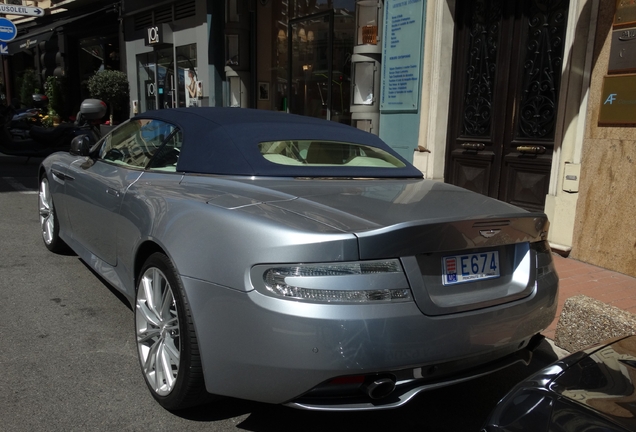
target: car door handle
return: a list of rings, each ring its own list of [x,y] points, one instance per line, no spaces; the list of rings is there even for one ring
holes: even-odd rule
[[[51,174],[56,178],[62,181],[67,180],[74,180],[74,178],[59,171],[55,170],[51,170]]]
[[[106,193],[113,196],[118,197],[120,196],[120,192],[118,190],[110,188],[107,188]]]

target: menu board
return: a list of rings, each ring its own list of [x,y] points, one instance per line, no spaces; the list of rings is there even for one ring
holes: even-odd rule
[[[385,5],[385,14],[382,69],[382,89],[380,107],[381,111],[417,111],[419,106],[419,100],[421,73],[421,58],[423,50],[422,41],[424,0],[386,0]]]

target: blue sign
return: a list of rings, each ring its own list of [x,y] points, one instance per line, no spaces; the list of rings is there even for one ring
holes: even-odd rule
[[[9,54],[8,49],[8,45],[4,42],[0,42],[0,55],[7,55]]]
[[[0,41],[8,42],[12,40],[16,37],[17,33],[17,29],[13,22],[8,19],[4,18],[0,18]]]
[[[423,0],[386,0],[385,5],[385,19],[384,28],[382,88],[380,106],[380,111],[404,111],[408,112],[417,111],[419,107],[419,94],[420,90],[423,25]]]

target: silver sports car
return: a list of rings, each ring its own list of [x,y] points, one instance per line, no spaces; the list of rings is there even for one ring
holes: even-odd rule
[[[142,373],[153,397],[165,408],[174,410],[202,403],[212,394],[318,410],[357,410],[390,408],[402,405],[419,392],[473,378],[528,359],[541,333],[556,316],[558,281],[546,240],[548,224],[545,214],[534,213],[446,184],[422,179],[421,173],[374,135],[332,122],[275,112],[226,108],[188,108],[144,113],[129,120],[94,145],[77,137],[69,153],[55,153],[43,161],[40,172],[39,212],[44,243],[52,252],[70,247],[80,258],[129,299],[134,311],[134,327]]]

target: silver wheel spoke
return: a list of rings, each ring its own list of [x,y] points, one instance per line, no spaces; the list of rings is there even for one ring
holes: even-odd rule
[[[138,304],[137,310],[141,313],[147,324],[149,324],[157,328],[161,327],[162,324],[160,318],[156,316],[155,312],[148,308],[147,303]]]
[[[159,337],[161,333],[159,329],[155,328],[151,328],[153,329],[148,329],[144,332],[140,333],[138,331],[137,338],[137,342],[140,344],[145,344],[155,338]]]
[[[164,342],[161,347],[160,354],[162,373],[162,378],[168,388],[172,388],[176,380],[176,370],[173,371],[172,367],[173,363],[172,351],[168,347],[166,343]],[[178,353],[175,360],[175,364],[178,364]]]

